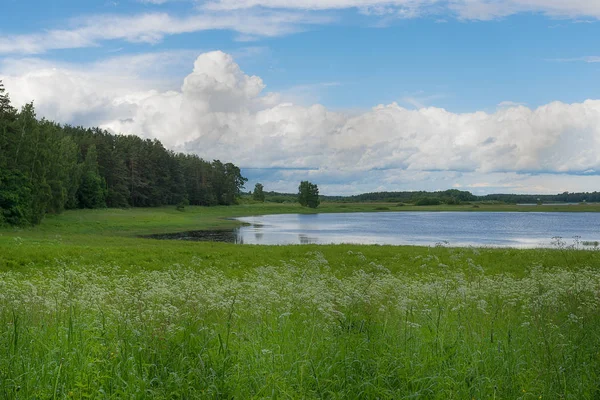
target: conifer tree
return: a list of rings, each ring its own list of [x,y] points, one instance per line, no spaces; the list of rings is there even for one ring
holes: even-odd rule
[[[79,206],[82,208],[100,208],[106,206],[105,200],[106,196],[104,179],[100,175],[98,170],[97,151],[95,145],[93,145],[88,148],[84,162],[82,166],[82,171],[81,182],[78,193]]]

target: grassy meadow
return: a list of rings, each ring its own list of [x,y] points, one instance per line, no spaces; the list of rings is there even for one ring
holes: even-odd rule
[[[312,212],[296,205],[247,204],[232,207],[71,211],[59,216],[48,216],[39,227],[0,230],[0,399],[232,399],[255,398],[600,399],[600,251],[572,249],[568,238],[555,249],[515,249],[332,245],[331,246],[242,246],[224,243],[157,241],[137,237],[144,234],[227,228],[237,223],[227,218],[270,213]],[[596,211],[594,206],[448,206],[453,211],[552,211],[551,208],[562,207],[571,211]],[[394,204],[323,204],[318,212],[410,210],[413,208]],[[445,207],[415,207],[418,210],[444,211]]]

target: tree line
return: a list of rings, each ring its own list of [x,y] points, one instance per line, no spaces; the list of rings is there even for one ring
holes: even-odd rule
[[[551,195],[514,194],[494,194],[478,197],[483,201],[497,201],[514,204],[517,203],[528,203],[533,204],[541,202],[546,203],[581,203],[585,202],[590,203],[596,203],[600,202],[600,192],[595,191],[593,192],[584,192],[576,193],[564,192],[559,194]]]
[[[66,126],[44,119],[37,119],[33,103],[27,104],[18,110],[12,106],[9,97],[0,80],[0,225],[34,225],[40,223],[46,213],[60,213],[66,209],[114,207],[150,207],[168,205],[177,205],[181,208],[188,204],[208,206],[235,204],[246,181],[238,167],[231,163],[223,163],[218,160],[208,162],[195,155],[176,153],[166,149],[160,141],[140,138],[132,135],[115,135],[101,129]]]
[[[600,202],[600,191],[575,193],[565,192],[558,194],[545,195],[533,194],[492,194],[479,196],[475,195],[468,191],[463,191],[456,189],[432,192],[422,191],[384,192],[376,192],[350,196],[321,196],[322,199],[331,202],[377,202],[404,203],[420,205],[453,204],[462,204],[472,202],[496,202],[509,204],[526,203],[533,204],[541,202],[544,203],[581,203],[583,202],[594,203]],[[271,196],[285,196],[282,194],[272,193]]]
[[[430,202],[435,203],[436,199],[440,203],[457,204],[463,202],[476,201],[478,197],[467,191],[461,191],[454,189],[434,192],[420,191],[386,192],[376,192],[344,197],[340,197],[335,200],[339,201],[360,202],[402,202],[407,203]]]
[[[463,191],[456,189],[432,192],[422,191],[387,192],[377,192],[348,196],[335,196],[319,195],[320,201],[350,203],[373,202],[403,203],[416,205],[463,204],[473,202],[487,202],[511,204],[525,203],[529,204],[544,203],[600,203],[600,191],[578,193],[564,192],[559,194],[547,195],[525,194],[492,194],[480,196],[475,195],[468,191]],[[302,201],[301,195],[292,193],[283,193],[271,191],[265,192],[261,186],[261,191],[265,201],[279,203],[288,203]]]

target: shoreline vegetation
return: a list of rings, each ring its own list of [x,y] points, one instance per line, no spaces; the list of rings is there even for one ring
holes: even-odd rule
[[[596,398],[600,393],[600,312],[600,251],[577,251],[566,240],[553,249],[503,249],[354,245],[246,246],[235,244],[142,239],[135,235],[194,229],[220,229],[237,225],[233,217],[262,214],[287,213],[397,211],[379,203],[341,204],[322,203],[317,211],[294,204],[260,203],[213,207],[103,209],[67,211],[60,215],[50,215],[34,228],[0,228],[0,349],[0,397],[8,399],[35,398],[349,398],[563,398],[567,399]],[[399,211],[560,211],[551,207],[481,205],[480,209],[464,206],[397,207]],[[598,211],[596,204],[561,207],[574,211]]]
[[[39,227],[1,230],[0,309],[0,345],[7,350],[0,359],[0,395],[4,398],[237,398],[241,397],[312,398],[407,398],[592,398],[598,394],[599,330],[600,251],[577,252],[566,245],[552,250],[531,250],[388,246],[241,246],[217,243],[160,242],[130,237],[139,232],[171,230],[174,226],[219,227],[236,223],[223,218],[252,214],[306,210],[296,206],[260,204],[226,207],[173,209],[81,210],[48,217]],[[323,204],[321,211],[368,211],[366,204],[345,208]]]
[[[89,261],[100,260],[117,263],[123,260],[131,265],[152,266],[157,263],[174,261],[185,255],[185,260],[189,260],[189,255],[195,251],[215,251],[215,257],[219,257],[224,249],[241,254],[257,252],[266,253],[285,253],[286,249],[296,246],[260,246],[260,250],[253,246],[218,243],[184,243],[176,240],[156,241],[142,236],[193,231],[228,230],[243,224],[234,218],[257,215],[300,213],[304,214],[327,213],[376,212],[446,212],[451,211],[474,212],[600,212],[600,205],[594,204],[539,206],[523,206],[500,204],[481,204],[477,209],[470,205],[406,206],[391,206],[384,203],[329,203],[325,202],[317,209],[302,207],[296,203],[249,203],[232,206],[200,207],[189,206],[183,211],[170,207],[117,209],[113,208],[78,210],[68,210],[59,215],[47,215],[40,225],[29,227],[0,227],[0,270],[7,267],[46,264],[56,259],[84,259]],[[431,251],[429,247],[350,245],[337,245],[367,249],[372,248],[396,248],[400,252]],[[549,254],[559,249],[531,250],[513,250],[517,252]],[[569,246],[572,238],[563,238],[565,247]],[[335,245],[319,245],[315,248],[328,247],[335,248]],[[502,252],[497,249],[481,249],[492,252]]]
[[[103,236],[125,236],[134,237],[146,234],[173,233],[180,231],[199,230],[228,229],[243,224],[235,218],[273,214],[295,214],[397,212],[600,212],[600,203],[525,205],[486,203],[475,203],[452,205],[445,204],[426,206],[419,206],[401,203],[393,204],[382,202],[341,203],[337,202],[324,202],[316,209],[301,206],[297,203],[276,203],[247,201],[237,205],[208,207],[196,206],[188,206],[183,209],[172,207],[134,208],[112,208],[67,210],[62,214],[48,214],[39,226],[27,227],[0,227],[0,234],[20,232],[26,235],[76,233],[84,233]]]

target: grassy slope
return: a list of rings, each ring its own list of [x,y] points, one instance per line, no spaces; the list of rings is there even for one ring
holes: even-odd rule
[[[181,213],[171,208],[119,210],[82,210],[48,217],[41,226],[29,229],[3,229],[0,236],[0,398],[307,398],[572,398],[598,398],[600,394],[600,312],[600,251],[532,250],[337,245],[333,246],[242,246],[230,244],[163,241],[136,238],[141,234],[230,227],[237,223],[229,217],[274,213],[313,212],[294,205],[259,204],[222,208],[190,208]],[[380,208],[411,210],[387,204],[325,205],[318,212],[373,211]],[[482,206],[478,211],[551,211],[549,207]],[[417,210],[474,210],[466,207],[418,207]],[[567,206],[568,211],[588,211],[593,206]]]
[[[452,255],[453,250],[438,248],[391,246],[350,246],[346,245],[316,246],[241,246],[219,243],[191,243],[175,241],[158,241],[138,238],[141,234],[164,233],[191,230],[216,229],[227,229],[239,223],[229,218],[251,215],[286,213],[351,212],[386,211],[380,209],[388,208],[392,211],[449,211],[520,211],[543,210],[596,211],[599,206],[547,206],[539,207],[496,205],[481,205],[478,210],[468,206],[396,207],[388,204],[366,203],[353,204],[325,203],[316,211],[293,204],[249,204],[230,207],[189,207],[182,213],[173,208],[135,209],[124,210],[116,209],[68,211],[58,216],[49,215],[40,226],[26,229],[0,229],[0,268],[12,268],[30,265],[39,266],[57,259],[88,263],[100,260],[108,263],[146,268],[160,269],[175,262],[184,263],[199,255],[214,258],[216,264],[223,267],[242,261],[247,265],[256,266],[296,257],[316,248],[324,253],[334,262],[341,265],[346,249],[358,249],[377,262],[387,263],[391,262],[394,268],[411,271],[415,264],[410,262],[400,264],[392,261],[399,259],[408,260],[417,255],[435,254],[445,260]],[[518,271],[535,263],[543,265],[556,265],[565,261],[564,251],[534,250],[484,249],[476,257],[478,262],[485,263],[490,271]],[[595,257],[595,253],[583,253],[576,256],[584,260]]]

